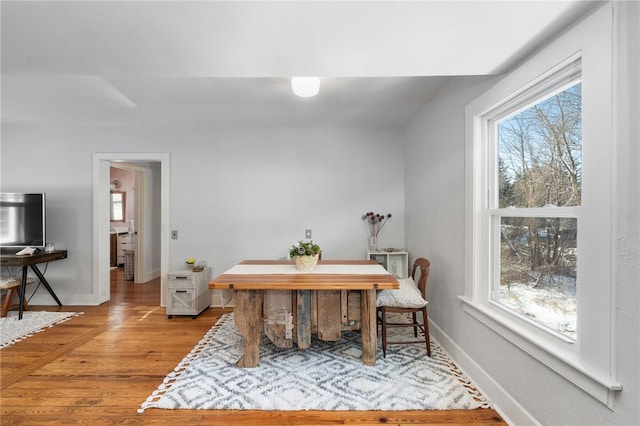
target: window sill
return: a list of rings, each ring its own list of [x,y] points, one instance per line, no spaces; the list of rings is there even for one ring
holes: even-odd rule
[[[622,385],[607,378],[603,377],[588,370],[577,362],[570,360],[567,356],[550,349],[548,343],[534,336],[527,330],[515,322],[502,317],[497,309],[483,304],[474,302],[462,296],[458,296],[464,303],[464,311],[489,328],[519,348],[583,390],[607,406],[612,409],[615,393],[622,390]]]

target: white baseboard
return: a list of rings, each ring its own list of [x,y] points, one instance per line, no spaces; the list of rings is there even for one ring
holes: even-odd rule
[[[141,284],[146,283],[156,278],[160,277],[160,271],[161,270],[157,269],[152,271],[148,271],[142,278],[142,282],[140,283],[135,283],[137,284]]]
[[[478,389],[490,402],[493,407],[503,418],[509,425],[533,425],[538,426],[541,424],[527,411],[489,375],[459,346],[435,323],[429,320],[429,327],[430,333],[433,337],[443,348],[457,365],[474,384]]]
[[[63,306],[96,306],[101,303],[98,299],[96,295],[90,294],[61,294],[56,292],[57,297],[59,298]],[[34,295],[28,303],[35,306],[57,306],[57,304],[50,294],[46,290],[41,293],[39,292]],[[30,294],[28,294],[29,298]]]

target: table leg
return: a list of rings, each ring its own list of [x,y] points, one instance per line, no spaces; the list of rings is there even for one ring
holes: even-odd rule
[[[23,316],[25,298],[26,292],[27,272],[28,268],[26,266],[22,268],[22,274],[21,281],[19,301],[19,318],[17,319],[21,320]]]
[[[376,291],[372,289],[370,290],[362,290],[361,297],[361,317],[362,359],[363,363],[370,366],[374,365],[376,360],[377,344],[376,311]]]
[[[311,291],[307,290],[297,290],[297,344],[299,349],[306,349],[310,347],[311,341]]]
[[[36,275],[40,281],[57,303],[60,307],[62,304],[51,287],[35,264],[31,264],[33,265],[30,265],[33,271]],[[26,270],[26,266],[24,269]]]
[[[260,340],[262,329],[262,318],[263,292],[260,290],[236,290],[234,302],[234,321],[236,326],[243,338],[245,343],[244,353],[235,365],[242,368],[255,367],[259,364],[259,352]]]

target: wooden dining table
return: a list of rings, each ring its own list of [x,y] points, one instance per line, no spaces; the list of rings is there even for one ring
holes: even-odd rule
[[[234,290],[234,322],[244,340],[244,353],[237,362],[237,367],[254,367],[258,365],[260,341],[263,330],[270,330],[269,324],[276,321],[266,321],[263,317],[265,310],[265,301],[271,296],[280,300],[285,296],[290,300],[293,320],[293,339],[283,338],[267,333],[271,340],[285,345],[294,339],[299,349],[306,349],[311,345],[312,324],[330,324],[326,327],[317,326],[317,336],[323,340],[340,340],[340,329],[359,329],[362,336],[362,362],[366,365],[375,365],[377,348],[376,315],[376,290],[400,288],[398,281],[374,260],[320,260],[312,271],[306,272],[297,270],[293,261],[279,260],[244,260],[209,282],[209,289]],[[353,310],[353,306],[346,306],[346,300],[358,300],[357,317],[348,317]],[[285,323],[280,329],[290,331]],[[281,305],[286,312],[288,301]],[[351,292],[360,297],[350,297]]]

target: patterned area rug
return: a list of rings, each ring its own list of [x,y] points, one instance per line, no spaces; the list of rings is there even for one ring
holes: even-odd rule
[[[4,348],[62,322],[81,314],[74,312],[57,312],[35,311],[27,311],[23,312],[23,318],[18,321],[18,311],[9,311],[6,318],[0,318],[0,336],[1,348]]]
[[[259,367],[253,368],[236,368],[235,363],[243,351],[243,341],[233,322],[233,314],[226,314],[220,320],[141,406],[140,413],[148,408],[185,409],[310,410],[422,410],[487,408],[490,404],[465,377],[436,342],[432,341],[432,358],[427,357],[424,345],[392,345],[388,349],[386,358],[382,358],[381,348],[374,366],[364,366],[361,361],[360,336],[359,332],[345,332],[340,342],[325,342],[314,339],[310,348],[306,350],[277,348],[264,335],[261,346]]]

